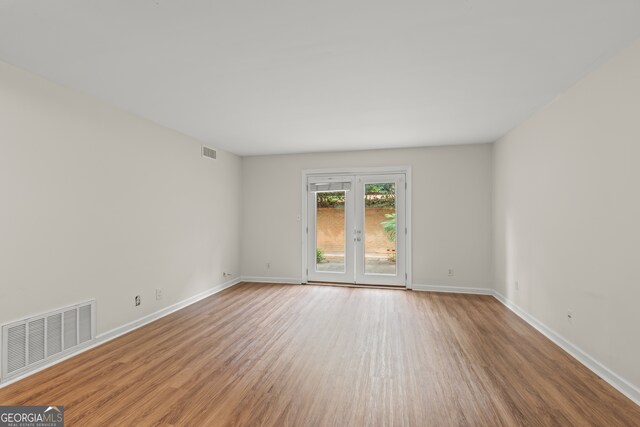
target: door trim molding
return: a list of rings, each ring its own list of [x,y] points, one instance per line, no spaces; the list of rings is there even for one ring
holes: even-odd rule
[[[307,198],[307,181],[309,176],[337,175],[368,175],[400,173],[405,175],[406,188],[405,195],[405,219],[407,231],[405,241],[405,257],[406,289],[412,289],[412,207],[412,170],[411,166],[384,166],[382,167],[359,167],[308,169],[302,170],[301,179],[301,212],[300,216],[301,230],[301,247],[302,261],[301,272],[302,282],[306,283],[308,279],[307,270],[308,253],[307,244],[307,229],[308,225]]]

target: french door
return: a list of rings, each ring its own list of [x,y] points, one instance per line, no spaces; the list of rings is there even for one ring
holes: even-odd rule
[[[334,283],[376,285],[406,285],[406,253],[405,174],[386,174],[382,175],[365,174],[361,175],[335,175],[309,176],[307,182],[307,281]]]

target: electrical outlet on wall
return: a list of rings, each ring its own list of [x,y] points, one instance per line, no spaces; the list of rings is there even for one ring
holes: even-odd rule
[[[271,265],[270,261],[269,263],[268,261],[266,264],[267,269],[270,269]]]
[[[141,299],[140,295],[136,295],[134,299],[135,305],[136,307],[141,305]]]
[[[163,294],[161,289],[156,289],[156,300],[161,300],[163,298]]]
[[[573,314],[571,310],[568,310],[567,313],[567,320],[569,323],[573,323]]]
[[[453,268],[449,268],[448,271],[448,276],[450,277],[454,276],[454,270]]]

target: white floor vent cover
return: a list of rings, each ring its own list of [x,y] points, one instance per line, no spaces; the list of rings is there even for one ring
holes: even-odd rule
[[[2,352],[1,356],[2,366],[2,381],[21,375],[42,365],[71,353],[88,344],[95,339],[95,300],[92,300],[2,326]]]

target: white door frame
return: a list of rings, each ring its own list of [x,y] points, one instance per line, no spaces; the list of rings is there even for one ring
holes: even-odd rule
[[[380,285],[397,285],[399,280],[404,286],[407,280],[406,269],[406,249],[405,240],[408,233],[405,222],[406,199],[405,174],[393,173],[395,174],[361,174],[355,177],[355,197],[358,201],[355,205],[356,214],[355,223],[357,236],[355,244],[355,261],[356,265],[355,278],[355,283],[362,283]],[[396,187],[395,196],[395,212],[397,216],[397,235],[395,241],[397,249],[396,254],[396,270],[395,274],[366,273],[366,253],[365,242],[367,238],[365,215],[367,211],[365,200],[365,186],[372,183],[394,183]]]
[[[317,271],[316,268],[312,268],[307,271],[307,280],[334,283],[353,283],[355,280],[355,257],[347,255],[355,252],[355,243],[352,237],[355,224],[355,190],[356,184],[354,176],[348,176],[332,175],[327,177],[321,176],[309,176],[307,182],[309,185],[317,182],[347,182],[351,184],[351,189],[345,193],[344,219],[343,229],[344,233],[344,272],[324,271]],[[316,193],[311,194],[308,190],[307,195],[307,215],[306,219],[308,223],[317,224]],[[307,242],[307,255],[313,256],[316,247],[315,243],[317,238],[316,233],[316,227],[308,225]],[[307,263],[312,262],[307,259]]]
[[[302,241],[301,242],[302,264],[302,283],[307,283],[308,279],[307,269],[308,257],[308,229],[307,186],[308,178],[312,176],[335,175],[378,175],[398,173],[405,174],[406,181],[405,214],[406,235],[405,242],[405,268],[406,278],[405,285],[407,289],[412,289],[412,211],[411,207],[412,197],[412,181],[411,166],[391,166],[387,167],[342,168],[320,169],[310,169],[302,170],[301,183],[301,214],[300,216]]]

